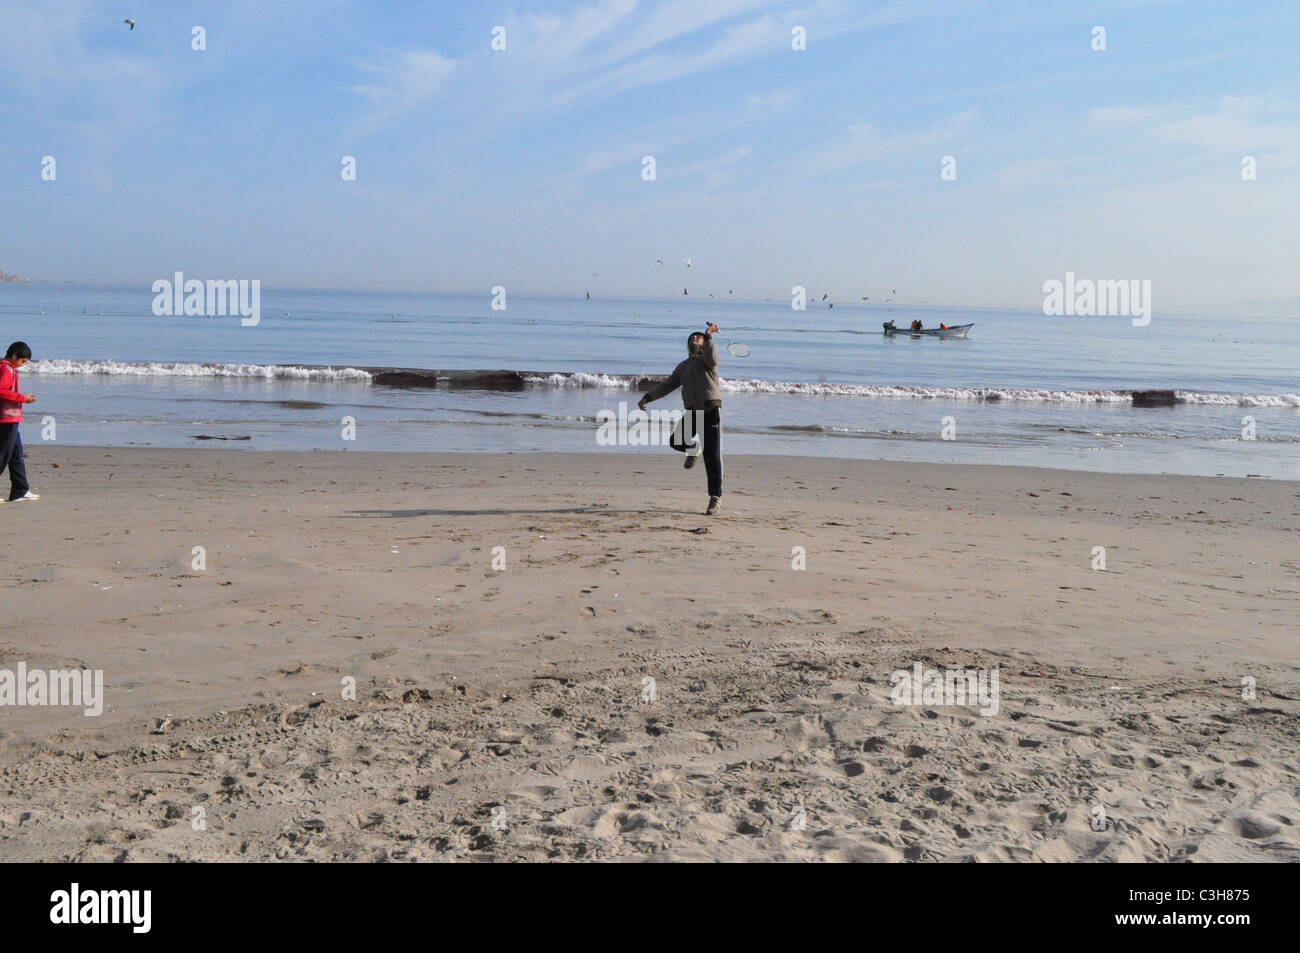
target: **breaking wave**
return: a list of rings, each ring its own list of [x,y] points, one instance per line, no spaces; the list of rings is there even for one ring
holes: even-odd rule
[[[436,388],[479,390],[521,390],[535,388],[597,388],[623,390],[645,389],[662,380],[662,376],[573,372],[541,372],[510,370],[448,370],[384,367],[343,367],[291,364],[84,361],[54,360],[31,361],[26,370],[41,375],[87,375],[194,378],[239,378],[363,384],[411,389]],[[736,379],[723,379],[722,390],[732,393],[887,399],[1094,404],[1132,403],[1135,390],[1063,390],[1002,387],[948,387],[924,385],[887,385]],[[1300,394],[1237,394],[1177,390],[1169,392],[1174,403],[1254,407],[1300,407]]]

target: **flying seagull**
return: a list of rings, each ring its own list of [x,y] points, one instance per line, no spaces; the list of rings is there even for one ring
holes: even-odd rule
[[[135,25],[135,21],[129,18],[123,20],[123,22],[129,26],[130,30],[133,30]]]
[[[684,261],[686,267],[691,268],[692,266],[692,261],[690,257],[687,257]]]
[[[664,261],[661,259],[656,259],[657,263],[661,265],[662,266],[664,265]]]
[[[828,294],[828,293],[823,295],[821,299],[823,301],[827,300]]]
[[[591,297],[589,292],[590,291],[586,292],[586,300],[590,300]]]

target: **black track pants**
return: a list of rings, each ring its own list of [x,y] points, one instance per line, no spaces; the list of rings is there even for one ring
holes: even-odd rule
[[[702,438],[703,448],[702,453],[708,481],[708,492],[710,496],[721,496],[723,476],[722,449],[722,425],[720,407],[702,411],[687,411],[670,437],[670,445],[680,452],[685,452],[697,432]]]

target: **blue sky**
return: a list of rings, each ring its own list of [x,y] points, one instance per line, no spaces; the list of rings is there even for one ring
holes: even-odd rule
[[[761,0],[587,0],[575,3],[313,3],[8,0],[0,8],[0,268],[43,280],[148,284],[179,269],[194,277],[260,278],[265,285],[391,289],[661,295],[787,296],[795,283],[842,301],[873,299],[1038,308],[1044,281],[1071,271],[1083,277],[1152,279],[1156,311],[1278,310],[1300,295],[1300,97],[1297,88],[1300,4],[1276,2],[765,2]],[[357,181],[341,180],[342,156],[356,156]],[[1257,180],[1242,181],[1242,156],[1256,157]],[[655,156],[657,180],[642,180],[642,156]],[[41,181],[41,160],[53,155],[58,179]],[[940,179],[942,157],[956,158],[956,180]],[[806,28],[807,50],[790,49],[794,26]],[[1106,28],[1106,51],[1092,50],[1092,27]],[[191,49],[193,26],[206,29],[206,51]],[[491,50],[493,27],[505,27],[506,51]]]

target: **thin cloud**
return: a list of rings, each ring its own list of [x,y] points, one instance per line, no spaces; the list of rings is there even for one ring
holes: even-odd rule
[[[816,171],[827,172],[912,153],[945,144],[966,133],[978,116],[978,110],[970,109],[950,117],[941,123],[924,129],[907,132],[885,133],[869,122],[855,123],[848,128],[846,137],[822,150],[811,162]]]
[[[1088,125],[1095,128],[1138,125],[1146,124],[1162,115],[1162,110],[1149,107],[1111,106],[1090,109],[1086,115]]]
[[[88,95],[108,101],[120,89],[165,89],[167,76],[163,71],[137,54],[122,53],[103,42],[90,50],[84,40],[103,39],[93,34],[103,23],[102,15],[89,13],[85,4],[71,4],[47,9],[42,6],[7,3],[0,7],[0,78],[23,85],[25,96],[51,100],[61,99],[84,101]]]
[[[647,155],[655,155],[656,149],[652,147],[638,143],[592,153],[583,158],[571,176],[565,177],[562,181],[574,178],[583,178],[602,173],[621,166],[632,169],[640,165],[642,158]]]
[[[510,105],[515,113],[561,109],[589,101],[595,101],[735,65],[763,56],[792,55],[790,29],[796,24],[808,27],[812,42],[821,42],[840,35],[937,15],[936,8],[918,12],[898,1],[864,15],[857,7],[822,0],[800,10],[781,10],[777,0],[673,0],[637,16],[625,0],[607,0],[580,8],[569,16],[513,15],[508,22],[510,58],[506,63]]]
[[[770,108],[781,108],[795,101],[798,97],[793,92],[784,91],[767,94],[749,93],[746,97],[747,102],[754,106]]]
[[[637,0],[604,0],[578,9],[568,16],[556,14],[530,14],[508,18],[506,36],[509,50],[511,35],[520,35],[515,49],[534,51],[537,57],[555,62],[567,62],[580,55],[589,55],[588,49],[596,40],[615,28],[637,8]]]
[[[349,91],[370,101],[371,111],[360,123],[357,132],[362,134],[380,129],[423,108],[431,102],[444,87],[456,68],[457,62],[431,50],[408,50],[395,53],[386,63],[361,64],[361,68],[376,75],[375,82],[350,87]]]
[[[1220,156],[1249,154],[1274,156],[1280,164],[1290,165],[1300,159],[1300,119],[1265,117],[1265,103],[1259,99],[1244,97],[1222,97],[1212,110],[1195,111],[1186,106],[1143,107],[1125,106],[1103,107],[1088,111],[1087,118],[1089,128],[1121,130],[1129,136],[1136,127],[1151,143]]]
[[[688,164],[675,168],[669,168],[663,178],[669,179],[694,177],[707,173],[715,173],[724,168],[732,166],[742,161],[752,153],[753,149],[752,145],[746,144],[733,149],[721,155],[697,162]]]
[[[1049,177],[1058,175],[1069,166],[1064,160],[1037,157],[1020,160],[1009,165],[999,171],[996,176],[996,183],[1003,186],[1020,187],[1041,181]]]
[[[1220,100],[1216,110],[1161,122],[1151,130],[1151,136],[1163,142],[1196,147],[1208,152],[1233,153],[1284,150],[1293,151],[1300,142],[1300,128],[1296,124],[1260,119],[1261,104],[1256,100],[1227,97]]]

